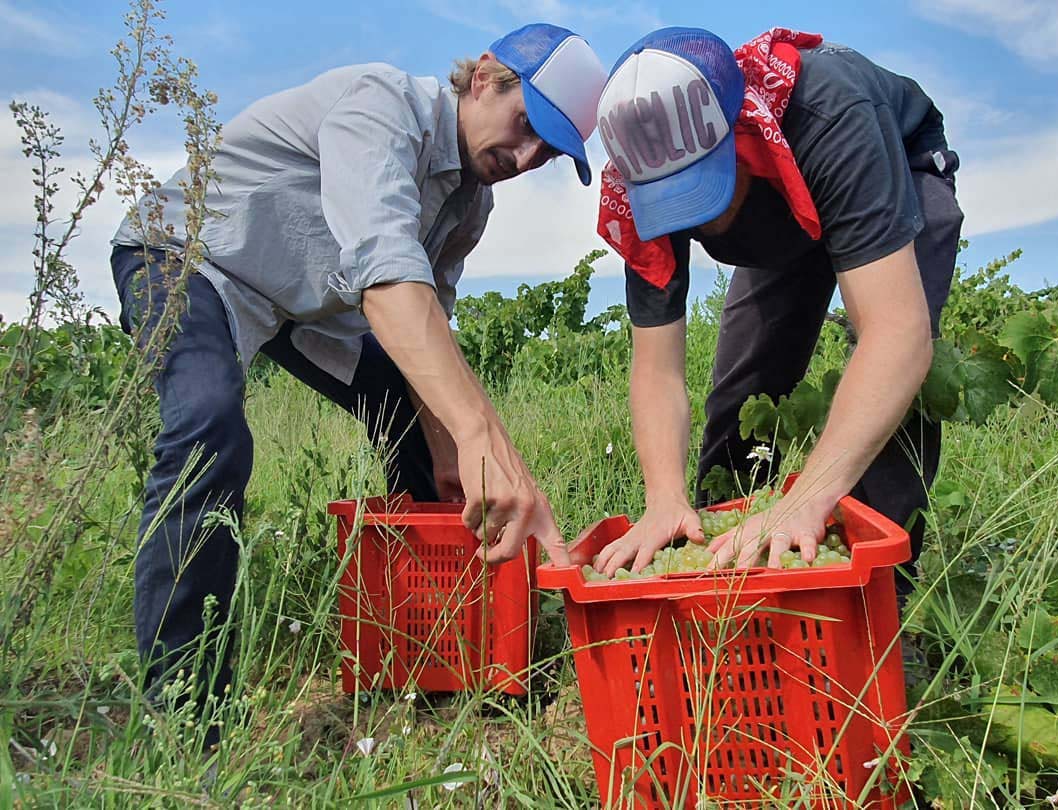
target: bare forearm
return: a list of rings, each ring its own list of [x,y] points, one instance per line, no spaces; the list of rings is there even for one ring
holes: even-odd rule
[[[386,352],[396,364],[429,412],[427,419],[435,418],[454,438],[480,432],[498,421],[491,403],[452,336],[446,317],[430,287],[419,283],[409,282],[371,287],[363,292],[363,308],[373,332]]]
[[[630,398],[634,440],[644,476],[647,505],[660,500],[686,499],[686,464],[689,436],[689,403],[683,378],[633,365]]]
[[[905,334],[891,333],[874,335],[864,334],[861,338],[837,390],[826,426],[806,463],[795,490],[809,499],[818,501],[825,512],[851,490],[903,419],[929,368],[932,349],[927,334],[916,339]]]

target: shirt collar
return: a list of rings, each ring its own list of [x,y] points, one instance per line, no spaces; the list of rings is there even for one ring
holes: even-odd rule
[[[440,103],[441,108],[438,123],[435,146],[430,162],[430,174],[434,175],[450,171],[460,171],[462,167],[459,150],[457,121],[458,97],[454,90],[450,87],[444,87],[441,91]]]

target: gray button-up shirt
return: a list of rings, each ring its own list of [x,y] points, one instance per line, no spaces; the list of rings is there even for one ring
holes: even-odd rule
[[[363,334],[371,330],[360,309],[362,291],[375,284],[415,281],[432,285],[444,310],[451,317],[464,258],[479,240],[492,205],[491,190],[476,183],[461,184],[456,95],[433,78],[414,77],[382,63],[333,69],[304,85],[259,100],[226,125],[213,166],[219,179],[209,189],[205,204],[218,215],[207,219],[201,233],[206,259],[198,269],[212,283],[225,304],[236,348],[245,367],[287,319],[296,321],[291,341],[311,362],[346,383],[353,379]],[[167,246],[180,251],[184,234],[183,169],[163,185],[165,223],[176,233]],[[144,240],[126,217],[112,243],[139,246]]]

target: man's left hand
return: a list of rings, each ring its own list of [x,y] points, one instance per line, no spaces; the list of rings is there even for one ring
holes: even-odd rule
[[[743,568],[755,566],[762,553],[767,552],[767,567],[781,568],[780,554],[792,548],[800,549],[802,559],[810,564],[815,558],[817,549],[825,534],[825,521],[831,510],[810,502],[796,507],[784,499],[771,508],[750,517],[738,527],[714,539],[707,548],[715,555],[710,568]]]

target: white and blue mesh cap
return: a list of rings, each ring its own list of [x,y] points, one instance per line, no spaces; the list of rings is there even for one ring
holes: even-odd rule
[[[547,24],[538,23],[525,26],[510,33],[493,43],[489,49],[501,63],[511,70],[521,79],[526,111],[532,127],[547,144],[574,159],[582,184],[590,185],[591,174],[583,143],[594,132],[599,98],[607,79],[605,68],[585,40],[567,29]]]
[[[673,27],[652,32],[631,46],[617,61],[599,101],[598,117],[601,138],[611,160],[624,178],[637,234],[644,241],[708,222],[725,211],[734,195],[736,163],[733,128],[743,104],[745,79],[730,49],[722,39],[703,29]]]

